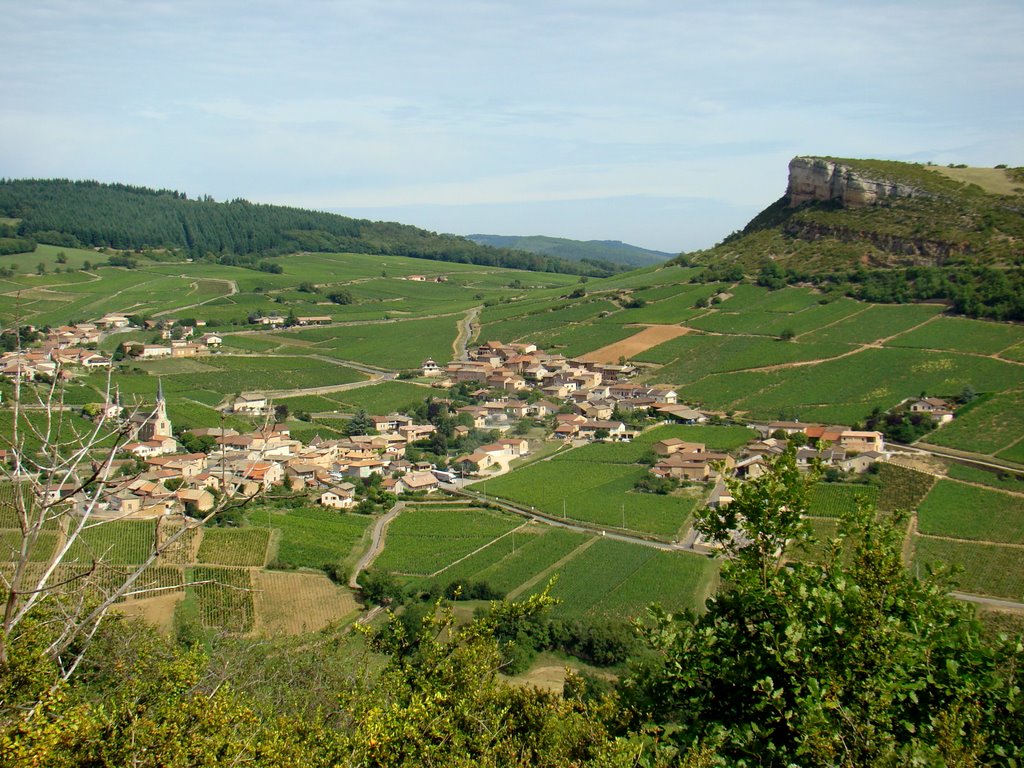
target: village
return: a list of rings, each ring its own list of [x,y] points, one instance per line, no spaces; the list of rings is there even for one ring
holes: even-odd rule
[[[89,489],[73,481],[47,489],[48,502],[66,498],[77,507],[98,506],[100,513],[116,517],[149,517],[184,514],[202,518],[222,500],[250,498],[274,488],[307,495],[329,508],[376,511],[375,500],[458,489],[469,482],[507,472],[548,441],[568,448],[595,442],[629,442],[642,430],[658,424],[718,424],[731,421],[756,429],[760,436],[733,453],[710,450],[702,443],[671,438],[655,442],[649,475],[656,481],[643,489],[666,494],[679,484],[705,484],[708,506],[726,505],[731,499],[725,478],[755,478],[765,470],[767,460],[795,445],[798,466],[856,474],[888,456],[882,432],[794,421],[748,422],[683,404],[670,386],[638,384],[633,365],[598,363],[540,351],[534,344],[505,344],[493,339],[468,350],[466,356],[443,367],[427,358],[418,372],[436,418],[418,420],[408,413],[367,414],[367,427],[342,439],[293,440],[286,424],[275,423],[273,401],[259,392],[242,393],[224,406],[224,411],[263,420],[261,426],[246,433],[225,427],[194,429],[176,438],[158,378],[153,404],[122,403],[115,388],[104,403],[85,409],[90,417],[119,432],[125,440],[110,463],[110,474],[97,504]],[[47,381],[73,379],[76,371],[110,367],[112,361],[92,350],[105,334],[129,328],[128,317],[109,314],[96,321],[50,330],[36,347],[6,353],[0,360],[0,370],[7,377]],[[217,351],[224,338],[170,321],[147,326],[167,340],[165,344],[126,343],[122,352],[138,359],[188,357]],[[903,408],[941,423],[953,418],[953,404],[940,398],[924,397],[904,402]],[[438,416],[446,420],[454,445],[471,444],[469,452],[428,453],[432,461],[419,459],[438,431]],[[445,396],[455,387],[464,395],[458,401]],[[322,318],[302,318],[308,324]]]

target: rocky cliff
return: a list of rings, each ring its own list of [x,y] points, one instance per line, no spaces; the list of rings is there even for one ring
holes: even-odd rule
[[[849,166],[826,159],[813,157],[796,157],[790,162],[787,195],[790,207],[795,207],[805,202],[837,200],[847,207],[871,205],[884,198],[921,196],[923,192],[918,188],[899,182],[869,178]]]

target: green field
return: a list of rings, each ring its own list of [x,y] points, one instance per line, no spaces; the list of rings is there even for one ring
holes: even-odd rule
[[[584,534],[538,525],[534,525],[517,531],[514,537],[509,536],[496,541],[494,545],[444,570],[434,578],[442,584],[458,580],[483,582],[506,595],[546,570],[581,546],[589,538]]]
[[[956,317],[937,317],[932,321],[913,330],[902,334],[887,343],[891,346],[914,347],[977,353],[985,355],[998,353],[1024,340],[1024,328],[1013,324],[989,322]]]
[[[1007,472],[990,471],[957,463],[951,463],[947,473],[950,478],[990,486],[994,488],[1024,494],[1024,476]]]
[[[123,520],[102,523],[85,529],[69,550],[66,562],[87,564],[97,560],[107,563],[131,565],[144,563],[154,547],[156,528],[155,521],[133,521]]]
[[[375,385],[348,390],[331,394],[331,399],[338,401],[341,405],[341,410],[363,409],[373,415],[384,415],[420,402],[432,395],[442,395],[441,391],[418,385],[400,381],[387,381]]]
[[[1024,390],[992,395],[990,399],[960,411],[952,421],[926,436],[924,442],[992,455],[998,454],[1024,438]]]
[[[280,541],[273,562],[284,567],[321,569],[325,564],[343,564],[354,561],[353,551],[362,540],[372,518],[363,515],[343,514],[323,507],[310,505],[287,510],[255,507],[249,510],[249,519],[252,526],[275,528],[280,531]]]
[[[962,541],[954,541],[916,537],[913,566],[922,577],[927,571],[928,566],[942,564],[963,570],[955,579],[956,587],[967,592],[1004,598],[1015,601],[1024,601],[1024,549],[1002,545]]]
[[[424,506],[405,509],[387,528],[385,549],[373,564],[375,568],[405,575],[428,576],[483,547],[520,526],[523,521],[517,516],[505,513],[498,513],[471,507],[459,508]]]
[[[550,594],[561,601],[553,610],[553,616],[568,618],[584,616],[617,618],[641,616],[648,605],[655,603],[672,612],[685,609],[700,610],[706,600],[713,592],[717,578],[717,564],[714,560],[687,553],[670,553],[628,543],[601,539],[567,562],[559,571],[559,578]]]
[[[877,504],[878,488],[872,486],[851,484],[829,483],[819,483],[811,488],[810,497],[809,514],[816,517],[837,518],[841,517],[845,514],[856,511],[859,504],[865,504],[872,507]]]
[[[843,358],[818,364],[766,372],[741,372],[711,375],[677,387],[681,399],[719,409],[735,409],[766,418],[778,418],[780,413],[801,417],[805,407],[835,406],[858,407],[864,418],[875,407],[888,409],[906,398],[919,396],[921,392],[958,393],[968,386],[980,391],[1001,391],[1019,385],[1020,375],[1018,366],[998,360],[951,352],[936,353],[915,349],[871,348]],[[650,378],[660,381],[671,380],[660,371]]]
[[[929,493],[919,507],[918,530],[923,534],[927,534],[973,540],[1015,544],[1024,544],[1024,504],[1021,497],[942,479]]]
[[[230,529],[226,528],[205,528],[197,557],[197,563],[217,565],[261,567],[266,563],[268,546],[270,538],[270,530],[263,528]]]
[[[541,461],[526,466],[512,473],[474,484],[472,488],[487,495],[503,497],[526,507],[533,507],[551,516],[577,520],[608,528],[618,528],[661,536],[666,539],[678,538],[689,522],[691,514],[705,492],[703,488],[687,489],[679,495],[666,496],[632,491],[634,483],[648,471],[646,467],[629,464],[580,461]]]

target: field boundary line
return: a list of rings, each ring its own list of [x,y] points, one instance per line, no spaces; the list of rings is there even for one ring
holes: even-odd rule
[[[560,568],[567,563],[592,546],[598,540],[597,536],[591,535],[587,540],[555,562],[532,577],[508,593],[506,597],[507,600],[513,600],[519,597],[523,593],[550,576],[556,569]]]
[[[915,531],[915,535],[921,538],[953,542],[956,543],[979,544],[990,546],[1006,547],[1013,549],[1024,550],[1024,544],[981,539],[971,539],[960,537],[923,533],[919,531]]]
[[[425,578],[433,578],[437,576],[472,556],[486,549],[506,537],[528,526],[530,522],[524,522],[515,528],[495,538],[471,552],[430,574],[423,576]],[[410,575],[418,575],[416,574],[407,574]]]

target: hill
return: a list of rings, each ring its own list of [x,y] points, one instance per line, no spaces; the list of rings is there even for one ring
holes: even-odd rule
[[[712,249],[683,255],[676,262],[710,267],[713,276],[758,275],[762,284],[772,288],[797,281],[824,284],[853,297],[880,301],[947,300],[957,312],[971,316],[1024,320],[1024,169],[984,169],[950,168],[879,160],[797,157],[790,164],[786,194]]]
[[[607,262],[633,267],[642,267],[662,263],[677,255],[668,253],[650,250],[618,241],[596,240],[584,241],[544,236],[513,236],[478,234],[470,234],[465,238],[482,245],[523,251],[556,257],[573,261]]]
[[[103,184],[93,181],[45,180],[0,180],[0,254],[30,250],[34,242],[70,247],[101,247],[133,251],[158,251],[157,259],[204,259],[232,265],[255,266],[264,258],[294,252],[344,252],[397,255],[444,261],[573,274],[606,275],[621,270],[609,264],[583,263],[521,251],[483,246],[457,236],[438,234],[407,225],[350,218],[341,215],[275,205],[254,204],[241,198],[219,204],[211,198],[191,199],[184,193],[118,184]]]

